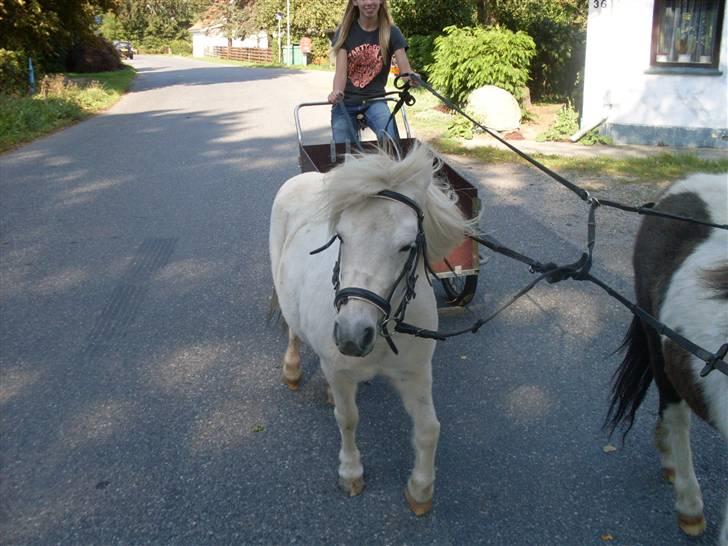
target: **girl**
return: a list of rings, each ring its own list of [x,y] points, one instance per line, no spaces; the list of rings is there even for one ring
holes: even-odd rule
[[[334,142],[357,141],[359,137],[351,134],[358,114],[363,114],[367,125],[376,135],[380,143],[385,132],[394,139],[399,139],[394,119],[390,121],[390,111],[385,101],[366,101],[384,94],[393,54],[401,74],[412,73],[406,52],[408,46],[400,30],[394,25],[387,6],[387,0],[349,0],[341,23],[334,36],[332,50],[336,60],[332,92],[328,95],[328,102],[333,103],[331,120]]]

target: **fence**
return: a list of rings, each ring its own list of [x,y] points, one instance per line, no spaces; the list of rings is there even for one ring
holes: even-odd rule
[[[212,51],[212,56],[223,59],[259,63],[273,63],[273,58],[272,49],[249,48],[233,47],[228,49],[226,46],[213,46]]]

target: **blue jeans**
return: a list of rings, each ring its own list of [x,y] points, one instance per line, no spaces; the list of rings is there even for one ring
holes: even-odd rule
[[[334,142],[341,143],[348,141],[353,143],[359,141],[357,114],[363,113],[366,124],[375,134],[378,141],[382,142],[382,136],[385,132],[397,142],[399,141],[399,135],[394,119],[390,119],[390,111],[385,101],[376,100],[362,104],[344,104],[342,109],[341,104],[333,105],[331,113],[331,123]],[[343,110],[345,109],[350,121],[349,123]],[[352,129],[356,134],[352,135]]]

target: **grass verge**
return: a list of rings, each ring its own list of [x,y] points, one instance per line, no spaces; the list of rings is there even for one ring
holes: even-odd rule
[[[317,71],[334,72],[334,67],[327,65],[316,65],[312,64],[306,65],[288,65],[274,62],[270,63],[258,63],[243,61],[230,60],[217,57],[211,57],[207,56],[203,57],[191,57],[193,60],[206,62],[214,64],[232,65],[236,66],[254,68],[281,68],[295,70],[306,70]]]
[[[98,73],[54,75],[45,79],[39,86],[39,91],[36,95],[19,97],[0,95],[0,152],[6,151],[16,146],[69,125],[108,108],[115,103],[129,87],[135,75],[134,68],[128,67],[118,71]]]
[[[728,173],[728,159],[703,159],[692,153],[687,152],[674,154],[665,152],[646,157],[638,157],[618,158],[597,156],[588,158],[561,156],[542,154],[530,154],[533,158],[556,172],[580,176],[603,177],[626,183],[655,182],[674,181],[696,172],[713,173]],[[435,148],[444,153],[469,157],[484,163],[521,163],[528,163],[512,151],[485,146],[474,148],[467,147],[453,139],[442,137],[429,140]]]
[[[609,178],[626,183],[657,182],[672,181],[696,172],[717,173],[728,173],[728,159],[702,159],[692,152],[676,153],[665,152],[646,157],[632,157],[620,158],[599,156],[587,157],[575,157],[539,154],[530,154],[533,158],[559,173],[572,175]],[[488,146],[473,147],[464,145],[461,140],[445,136],[452,119],[452,115],[436,109],[440,101],[425,90],[414,90],[413,94],[417,100],[416,104],[408,109],[408,120],[421,140],[426,140],[441,152],[468,157],[484,163],[528,163],[512,151]],[[513,143],[518,148],[518,142]]]

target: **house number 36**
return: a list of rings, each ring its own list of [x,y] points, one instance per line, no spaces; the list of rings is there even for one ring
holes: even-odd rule
[[[593,7],[596,8],[604,8],[608,7],[608,0],[593,0]]]

